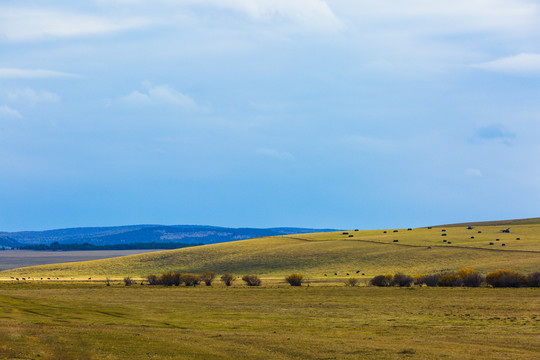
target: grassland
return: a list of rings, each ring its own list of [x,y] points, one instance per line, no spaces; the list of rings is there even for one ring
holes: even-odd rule
[[[350,276],[369,278],[379,274],[401,272],[412,274],[455,270],[465,267],[471,267],[483,273],[502,268],[507,268],[526,273],[540,270],[540,221],[527,220],[525,224],[510,224],[510,233],[501,232],[508,224],[476,225],[471,231],[465,226],[455,226],[412,229],[399,229],[339,232],[306,234],[263,238],[158,252],[117,258],[74,263],[66,263],[24,268],[0,272],[0,278],[21,277],[42,278],[53,277],[62,279],[75,278],[120,278],[125,276],[138,277],[172,270],[198,273],[208,269],[218,273],[231,272],[238,274],[257,274],[264,278],[281,278],[291,272],[300,272],[312,279],[329,279]]]
[[[213,286],[193,288],[179,287],[122,286],[117,284],[107,287],[99,283],[88,284],[73,282],[16,283],[0,282],[0,359],[7,359],[266,359],[537,359],[540,355],[539,331],[540,321],[540,294],[538,289],[392,288],[303,287],[299,288],[271,285],[258,288]]]

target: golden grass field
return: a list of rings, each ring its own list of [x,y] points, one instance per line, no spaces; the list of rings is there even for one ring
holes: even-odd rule
[[[302,359],[538,359],[540,355],[539,329],[540,325],[540,294],[538,289],[450,288],[390,288],[329,286],[293,287],[264,283],[262,288],[250,288],[240,285],[228,288],[218,283],[211,287],[122,286],[119,282],[107,287],[102,283],[56,282],[2,282],[0,286],[0,359]]]
[[[364,286],[372,276],[389,273],[426,274],[470,267],[484,273],[501,268],[512,269],[525,273],[540,271],[540,219],[510,223],[511,233],[500,232],[509,225],[502,223],[475,224],[470,231],[465,224],[407,230],[399,229],[309,234],[264,238],[99,260],[28,267],[0,272],[0,328],[0,359],[321,359],[540,359],[540,290],[536,288],[431,288],[414,286],[409,288],[344,287],[344,280],[351,277],[361,278]],[[171,287],[140,285],[124,286],[122,278],[126,276],[137,278],[172,270],[196,273],[209,269],[218,273],[231,272],[236,275],[257,274],[263,278],[262,287],[247,287],[239,279],[229,288],[217,280],[213,286]],[[306,274],[309,286],[289,287],[283,277],[294,272]],[[106,286],[104,278],[114,279],[111,286]]]
[[[7,279],[14,277],[26,278],[95,279],[131,277],[140,278],[150,274],[159,274],[165,271],[174,271],[198,273],[208,269],[217,273],[231,272],[238,275],[255,274],[265,278],[282,278],[292,272],[299,272],[311,279],[328,279],[352,276],[367,279],[379,274],[402,272],[407,274],[430,273],[455,270],[465,267],[471,267],[484,274],[497,269],[506,268],[526,273],[540,270],[540,219],[533,219],[524,224],[516,225],[512,224],[476,225],[469,231],[466,225],[427,228],[356,231],[308,234],[263,238],[164,251],[110,259],[71,263],[54,264],[16,269],[0,272],[0,278]],[[501,233],[509,225],[511,233]]]

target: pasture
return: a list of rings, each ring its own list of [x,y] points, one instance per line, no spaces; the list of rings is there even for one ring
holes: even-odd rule
[[[275,283],[266,283],[260,288],[248,288],[239,284],[229,288],[219,284],[194,288],[178,287],[167,288],[135,285],[128,287],[115,283],[108,287],[101,283],[57,282],[2,282],[0,286],[0,358],[5,359],[228,359],[379,359],[537,359],[540,355],[540,313],[540,293],[538,289],[446,288],[393,288],[317,286],[295,288]]]
[[[73,277],[81,279],[92,278],[121,278],[127,276],[138,278],[167,271],[179,271],[185,273],[200,273],[206,270],[211,270],[217,273],[231,272],[240,275],[255,274],[265,278],[281,278],[292,272],[299,272],[312,279],[339,279],[352,276],[368,279],[380,274],[403,272],[408,274],[444,272],[470,267],[484,274],[497,269],[506,268],[525,273],[539,271],[540,257],[540,224],[511,225],[511,233],[502,233],[508,225],[481,225],[469,230],[466,226],[439,228],[398,229],[355,231],[278,236],[149,253],[118,258],[74,263],[64,263],[17,269],[0,272],[0,278],[19,277],[32,278],[51,277],[67,279]]]

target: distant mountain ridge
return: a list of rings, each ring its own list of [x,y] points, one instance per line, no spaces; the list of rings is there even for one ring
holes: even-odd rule
[[[74,243],[87,243],[95,245],[106,245],[136,243],[167,243],[172,242],[190,244],[208,244],[241,240],[259,237],[275,236],[304,233],[336,231],[336,229],[315,229],[284,227],[278,228],[233,228],[199,225],[130,225],[126,226],[69,228],[41,231],[0,232],[0,246],[13,248],[23,245],[46,244],[57,242],[61,244]]]

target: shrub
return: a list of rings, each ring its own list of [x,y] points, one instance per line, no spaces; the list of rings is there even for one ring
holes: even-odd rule
[[[348,286],[354,287],[359,285],[360,280],[356,278],[350,278],[345,281],[345,285]]]
[[[180,275],[180,278],[183,283],[187,286],[196,286],[200,284],[200,276],[195,274],[187,273],[188,274],[184,274]]]
[[[106,278],[106,286],[110,286],[110,282],[109,278]]]
[[[447,287],[456,287],[461,286],[463,285],[463,281],[462,279],[458,274],[453,272],[448,272],[450,273],[446,273],[442,274],[438,281],[438,286]]]
[[[438,286],[438,282],[442,275],[443,274],[434,274],[430,275],[424,275],[418,278],[416,282],[419,285],[425,285],[430,287],[434,287]]]
[[[389,274],[390,275],[379,275],[370,280],[370,284],[374,286],[385,287],[391,286],[393,279],[393,275]]]
[[[527,286],[532,287],[540,287],[540,272],[533,272],[535,273],[528,274],[527,277],[526,282]]]
[[[200,276],[200,280],[206,284],[207,286],[211,286],[214,279],[216,275],[214,272],[210,271],[204,271]]]
[[[513,270],[497,270],[490,273],[486,276],[486,282],[490,285],[494,287],[518,287],[526,282],[526,277]]]
[[[469,287],[479,287],[484,281],[484,277],[480,274],[474,270],[469,268],[465,268],[458,271],[457,274],[462,280],[464,286]]]
[[[155,275],[149,275],[146,277],[149,285],[157,285],[159,284],[159,280],[157,276]]]
[[[260,286],[261,284],[261,279],[256,275],[246,275],[242,277],[242,280],[249,286]]]
[[[301,274],[293,273],[286,277],[285,280],[292,286],[301,286],[303,282],[303,275]]]
[[[410,287],[414,281],[414,280],[411,276],[399,273],[398,273],[393,276],[393,278],[391,283],[393,286],[406,287]]]
[[[226,273],[221,276],[221,281],[227,286],[231,286],[232,284],[235,280],[236,279],[235,276],[229,273]]]
[[[159,284],[166,286],[179,286],[181,283],[181,274],[177,272],[166,272],[161,275],[159,279]]]
[[[134,282],[130,277],[126,277],[123,279],[125,286],[129,286],[133,284]]]

